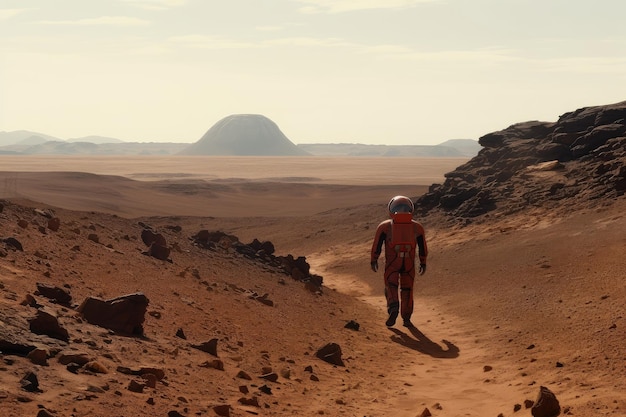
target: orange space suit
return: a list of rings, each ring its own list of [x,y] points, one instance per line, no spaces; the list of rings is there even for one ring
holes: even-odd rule
[[[426,262],[428,253],[423,225],[412,219],[414,206],[411,200],[404,196],[396,196],[390,200],[388,207],[390,218],[380,223],[377,228],[371,250],[371,268],[375,273],[378,269],[378,260],[384,244],[385,250],[385,265],[384,276],[385,294],[389,316],[386,324],[389,328],[394,325],[400,312],[405,327],[413,327],[410,320],[413,312],[413,290],[415,274],[416,248],[419,256],[419,274],[423,275],[426,271]]]

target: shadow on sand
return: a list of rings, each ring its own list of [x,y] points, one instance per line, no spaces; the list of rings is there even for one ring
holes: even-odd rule
[[[458,347],[452,343],[446,340],[441,341],[445,345],[446,349],[431,340],[426,336],[416,327],[412,327],[407,329],[411,334],[411,336],[401,330],[394,328],[389,329],[396,334],[391,336],[391,340],[399,344],[424,354],[430,355],[435,358],[458,358],[460,351]]]

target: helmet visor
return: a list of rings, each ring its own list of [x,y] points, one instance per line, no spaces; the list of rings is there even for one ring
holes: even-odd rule
[[[402,196],[395,196],[389,203],[388,207],[390,214],[401,213],[413,213],[414,208],[413,203],[408,197]]]

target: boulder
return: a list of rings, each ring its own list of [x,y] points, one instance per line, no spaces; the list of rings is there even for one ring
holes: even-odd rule
[[[143,293],[134,293],[107,300],[103,300],[96,297],[90,297],[84,300],[77,310],[89,323],[109,329],[122,334],[143,336],[143,325],[149,300]]]
[[[46,335],[52,338],[67,342],[69,341],[69,335],[68,330],[61,326],[55,313],[44,306],[43,308],[39,309],[35,317],[29,320],[30,326],[30,330],[34,333],[40,335]]]
[[[556,397],[554,393],[544,386],[541,385],[537,400],[531,409],[531,413],[533,417],[555,417],[559,415],[561,410],[559,402]]]

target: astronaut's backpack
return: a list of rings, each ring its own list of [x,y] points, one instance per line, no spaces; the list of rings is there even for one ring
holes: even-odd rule
[[[413,254],[416,246],[415,226],[412,220],[412,213],[394,213],[391,224],[391,246],[400,257],[409,257],[412,252]]]

